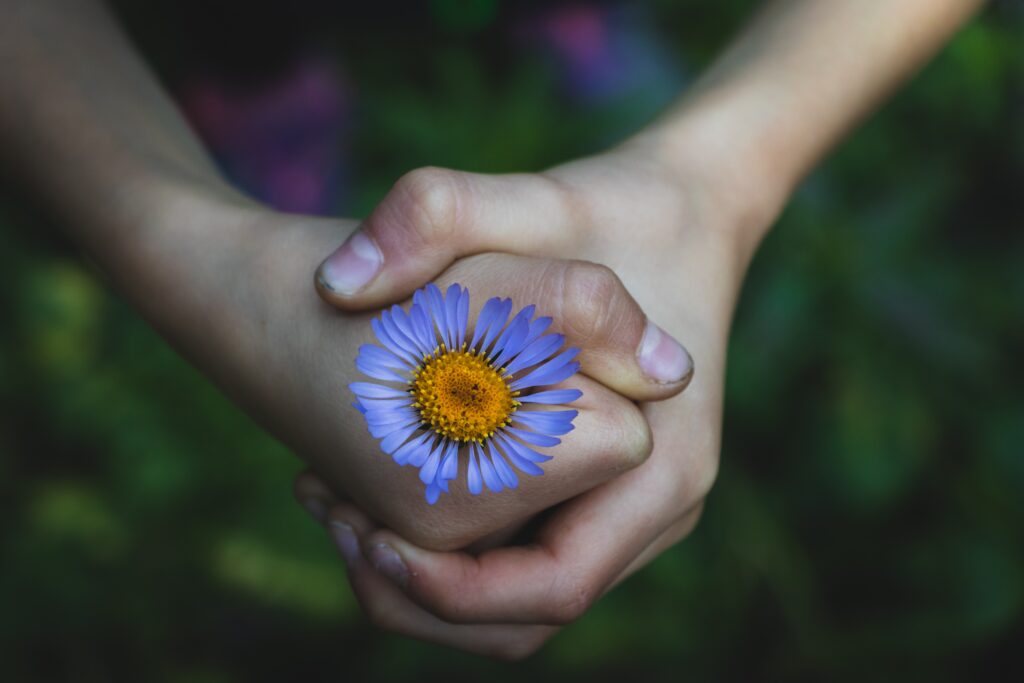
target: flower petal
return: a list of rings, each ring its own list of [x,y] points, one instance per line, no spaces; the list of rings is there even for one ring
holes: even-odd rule
[[[396,451],[398,447],[402,445],[419,427],[418,421],[417,423],[395,430],[383,438],[380,444],[381,450],[390,455]]]
[[[408,383],[408,378],[401,375],[391,369],[377,365],[372,362],[365,359],[356,357],[356,367],[367,376],[377,379],[402,383]]]
[[[557,390],[548,390],[525,396],[521,396],[516,399],[525,404],[568,404],[578,399],[582,396],[583,392],[577,389],[559,389]]]
[[[430,457],[435,453],[440,453],[445,445],[446,440],[442,438],[432,443],[431,448],[422,448],[418,449],[409,457],[407,462],[412,466],[419,468],[423,467]]]
[[[500,310],[497,311],[489,327],[486,331],[479,348],[480,353],[487,355],[487,350],[505,325],[513,305],[511,299],[506,298],[501,303]]]
[[[479,495],[482,491],[482,479],[476,451],[472,447],[472,443],[469,452],[469,456],[467,476],[467,483],[469,491],[473,495]]]
[[[425,498],[429,505],[434,505],[439,498],[441,490],[437,484],[431,483],[426,487],[425,494]]]
[[[579,368],[579,362],[570,362],[580,351],[576,348],[570,348],[532,371],[524,377],[516,380],[509,387],[514,391],[544,384],[556,384],[573,375]]]
[[[536,318],[531,324],[530,322],[530,330],[524,342],[524,346],[529,344],[536,340],[545,332],[552,322],[552,318],[547,316]]]
[[[502,306],[502,299],[495,297],[490,299],[486,302],[477,318],[474,328],[474,333],[469,348],[474,349],[478,349],[478,344],[483,338],[485,333],[497,318]]]
[[[578,414],[577,410],[566,410],[564,411],[517,411],[513,417],[513,421],[545,434],[555,436],[567,434],[574,429],[572,421]]]
[[[468,288],[464,288],[457,303],[457,317],[456,321],[457,325],[456,329],[457,335],[456,343],[458,349],[461,349],[463,344],[466,340],[467,335],[470,297]]]
[[[515,436],[530,444],[541,447],[549,447],[557,445],[562,442],[559,439],[553,436],[526,431],[509,426],[503,428],[503,431]]]
[[[396,463],[403,466],[420,454],[421,450],[426,452],[426,455],[429,455],[431,444],[428,440],[435,436],[431,431],[426,431],[422,434],[412,439],[404,444],[391,455]]]
[[[357,397],[368,399],[385,399],[405,397],[409,396],[408,392],[391,387],[368,382],[353,382],[347,386]]]
[[[542,337],[523,349],[520,353],[507,367],[507,372],[511,374],[528,367],[545,361],[561,347],[565,339],[564,335],[556,334]]]
[[[432,283],[427,285],[426,294],[430,304],[430,316],[432,321],[437,327],[439,336],[441,340],[446,346],[450,348],[449,333],[445,313],[444,297],[437,286]]]
[[[452,441],[450,446],[446,452],[444,457],[441,463],[438,478],[444,480],[448,480],[455,479],[458,475],[458,444]]]
[[[522,343],[529,329],[529,325],[525,320],[519,319],[512,324],[507,332],[508,334],[504,341],[504,345],[500,353],[492,362],[493,367],[499,368],[504,365],[523,349]]]
[[[500,492],[505,487],[498,476],[490,459],[487,454],[474,443],[472,444],[479,452],[480,467],[484,482],[489,490],[496,492]]]
[[[406,359],[412,364],[417,363],[417,357],[406,350],[393,339],[384,326],[381,318],[373,318],[371,321],[371,326],[378,340],[390,351],[396,355]]]
[[[518,477],[505,460],[501,453],[497,449],[494,444],[492,439],[487,442],[487,449],[495,470],[498,476],[506,487],[510,489],[515,489],[518,485]]]
[[[449,333],[448,348],[454,350],[458,349],[457,338],[458,314],[457,309],[462,290],[460,285],[456,284],[452,284],[445,293],[445,317]]]
[[[442,448],[436,448],[430,455],[419,471],[419,478],[425,484],[431,484],[434,482],[440,463],[442,452]]]
[[[544,472],[537,464],[549,461],[553,457],[541,454],[526,446],[504,436],[495,436],[505,453],[517,468],[526,473],[536,476]]]

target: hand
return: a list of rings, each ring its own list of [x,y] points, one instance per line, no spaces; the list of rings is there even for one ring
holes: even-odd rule
[[[691,532],[717,471],[726,340],[731,314],[752,244],[744,239],[750,223],[768,225],[779,205],[767,197],[761,205],[752,193],[735,202],[704,163],[665,165],[648,143],[639,140],[613,152],[534,175],[487,176],[434,169],[416,171],[402,179],[361,227],[383,255],[383,266],[361,289],[339,280],[336,253],[319,268],[318,287],[325,299],[350,311],[402,297],[458,257],[495,250],[589,260],[610,266],[647,310],[678,338],[685,338],[700,368],[685,395],[640,405],[654,433],[654,452],[644,464],[554,510],[526,546],[501,547],[475,555],[468,552],[433,552],[376,523],[357,506],[333,500],[327,487],[313,474],[301,475],[295,486],[299,500],[318,499],[331,508],[332,531],[347,562],[353,590],[371,618],[388,630],[493,656],[517,658],[533,652],[562,625],[580,616],[600,595]],[[578,336],[587,349],[588,335],[615,323],[614,313],[602,307],[617,291],[617,282],[605,275],[593,282],[591,325]],[[632,387],[609,372],[605,384],[619,391]]]
[[[548,453],[554,456],[542,477],[523,476],[515,495],[456,495],[464,486],[464,477],[455,487],[452,501],[430,507],[424,500],[422,485],[414,469],[397,467],[368,434],[360,414],[352,407],[348,383],[363,378],[352,363],[359,344],[371,341],[368,314],[342,314],[321,302],[309,288],[309,277],[318,255],[352,230],[352,223],[287,216],[256,210],[250,220],[251,235],[261,242],[245,264],[234,267],[233,283],[256,308],[232,312],[241,321],[208,366],[233,369],[221,384],[329,481],[333,489],[409,539],[434,549],[460,548],[495,532],[510,531],[534,514],[596,486],[643,462],[651,450],[649,429],[636,404],[601,385],[601,381],[625,386],[628,396],[665,397],[680,392],[689,378],[688,366],[680,367],[673,382],[658,382],[643,375],[636,353],[647,324],[643,311],[606,269],[590,264],[499,254],[483,255],[459,261],[439,276],[438,283],[460,282],[471,290],[473,316],[491,295],[511,296],[519,306],[536,301],[540,313],[554,316],[553,328],[566,334],[568,343],[586,347],[581,359],[597,358],[589,375],[572,377],[566,384],[583,390],[575,429]],[[602,304],[615,324],[593,325],[590,301],[595,281],[603,284]]]

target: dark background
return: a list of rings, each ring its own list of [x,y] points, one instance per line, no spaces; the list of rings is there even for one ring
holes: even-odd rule
[[[294,504],[288,487],[300,463],[240,414],[114,295],[40,210],[11,189],[0,192],[0,674],[3,680],[159,681],[358,680],[505,680],[674,674],[686,680],[817,679],[979,680],[1021,671],[1024,636],[1024,215],[1024,17],[1019,4],[1003,2],[967,27],[942,55],[805,181],[755,261],[741,301],[731,347],[721,475],[696,533],[614,592],[526,664],[503,665],[378,633],[361,617],[329,540]],[[532,170],[600,149],[639,127],[700,72],[756,3],[709,1],[575,4],[438,0],[337,9],[338,3],[120,3],[133,35],[232,178],[250,192],[286,210],[363,216],[402,172],[426,163],[485,171]]]

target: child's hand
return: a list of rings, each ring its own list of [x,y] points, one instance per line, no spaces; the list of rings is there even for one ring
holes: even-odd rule
[[[768,224],[774,215],[774,203],[759,207],[750,194],[736,200],[708,182],[704,166],[670,168],[657,162],[657,154],[639,142],[610,154],[577,162],[539,175],[486,176],[433,169],[420,170],[402,179],[361,228],[383,255],[383,266],[367,285],[346,297],[349,255],[332,255],[318,271],[318,286],[325,299],[349,310],[377,306],[407,294],[459,256],[493,250],[590,260],[611,266],[648,313],[677,338],[684,339],[699,367],[687,392],[671,399],[640,404],[654,435],[654,453],[644,464],[558,508],[541,526],[530,546],[497,548],[476,556],[465,552],[432,552],[417,546],[392,529],[378,527],[364,511],[348,503],[335,504],[325,486],[311,473],[296,480],[299,500],[319,499],[330,511],[333,532],[349,564],[349,579],[368,614],[385,629],[486,654],[518,658],[534,650],[561,625],[579,617],[601,594],[691,532],[717,472],[725,350],[730,317],[752,245],[741,239],[750,223]],[[639,374],[607,373],[599,352],[584,367],[601,371],[600,382],[636,397],[659,399]],[[595,288],[595,331],[616,327],[616,317],[599,304],[619,290],[610,278]],[[526,281],[530,275],[509,270],[502,278],[512,282]],[[585,439],[590,422],[573,432]]]
[[[354,502],[377,520],[421,546],[437,549],[461,548],[485,536],[522,523],[536,513],[589,490],[642,463],[650,453],[651,441],[646,419],[630,398],[664,398],[682,391],[693,370],[687,353],[666,337],[639,361],[636,353],[648,331],[645,314],[607,268],[587,263],[502,254],[486,254],[460,260],[436,278],[441,286],[458,281],[471,291],[471,321],[489,296],[510,296],[518,307],[536,302],[538,313],[555,318],[551,329],[566,334],[568,344],[581,347],[584,372],[565,383],[583,390],[583,397],[572,405],[579,410],[574,429],[553,449],[543,477],[521,477],[519,489],[509,494],[472,496],[464,492],[464,477],[453,483],[453,494],[434,506],[427,505],[415,468],[399,468],[368,433],[361,415],[352,407],[348,383],[366,379],[354,368],[354,356],[360,344],[372,341],[368,314],[346,314],[324,304],[310,288],[310,275],[320,255],[344,238],[353,226],[331,221],[262,214],[256,232],[266,235],[252,287],[264,293],[258,308],[249,317],[250,332],[238,335],[247,366],[237,374],[244,387],[228,381],[227,388],[267,422],[270,428],[323,476],[339,495]],[[658,381],[645,376],[642,363],[663,361],[667,350],[671,376]]]

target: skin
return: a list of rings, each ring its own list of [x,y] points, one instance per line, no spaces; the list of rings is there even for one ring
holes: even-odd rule
[[[525,657],[614,585],[690,533],[717,471],[726,344],[732,312],[749,259],[795,185],[848,128],[937,49],[980,3],[972,0],[771,1],[694,88],[660,120],[610,152],[533,175],[485,176],[425,168],[402,179],[362,227],[384,253],[384,270],[368,287],[347,298],[309,284],[315,266],[357,228],[357,222],[284,215],[259,206],[229,187],[100,4],[83,0],[2,0],[0,9],[0,147],[4,160],[46,203],[115,285],[172,344],[317,471],[295,483],[300,500],[319,518],[329,519],[356,594],[374,623],[389,630],[497,657]],[[587,374],[569,382],[585,391],[577,424],[541,478],[526,478],[516,495],[470,497],[458,489],[439,506],[427,507],[415,472],[389,463],[342,400],[345,385],[357,378],[352,362],[358,344],[371,340],[367,321],[377,307],[399,300],[430,279],[468,285],[477,307],[493,294],[539,302],[577,346]],[[650,380],[636,360],[648,316],[688,347],[699,370],[667,385]],[[524,522],[549,509],[527,545],[500,546]]]
[[[515,659],[530,655],[562,626],[581,616],[597,598],[692,531],[716,474],[720,443],[725,352],[731,316],[750,259],[797,183],[846,131],[941,45],[980,2],[812,2],[770,2],[691,91],[657,122],[613,150],[535,175],[485,176],[433,169],[418,170],[417,182],[432,186],[417,193],[460,210],[449,212],[449,225],[431,230],[431,256],[410,267],[401,245],[418,241],[393,237],[406,231],[401,221],[369,220],[362,228],[385,252],[383,272],[362,291],[348,297],[320,288],[324,300],[347,310],[383,303],[428,279],[436,265],[477,251],[541,252],[567,259],[584,259],[609,266],[648,313],[671,334],[684,339],[700,370],[685,393],[666,400],[639,404],[655,439],[652,454],[642,465],[556,509],[527,544],[475,552],[432,552],[377,524],[357,506],[335,500],[314,474],[301,475],[294,486],[300,501],[318,500],[348,566],[351,585],[370,618],[387,630],[496,657]],[[409,215],[401,183],[374,212],[374,216]]]

